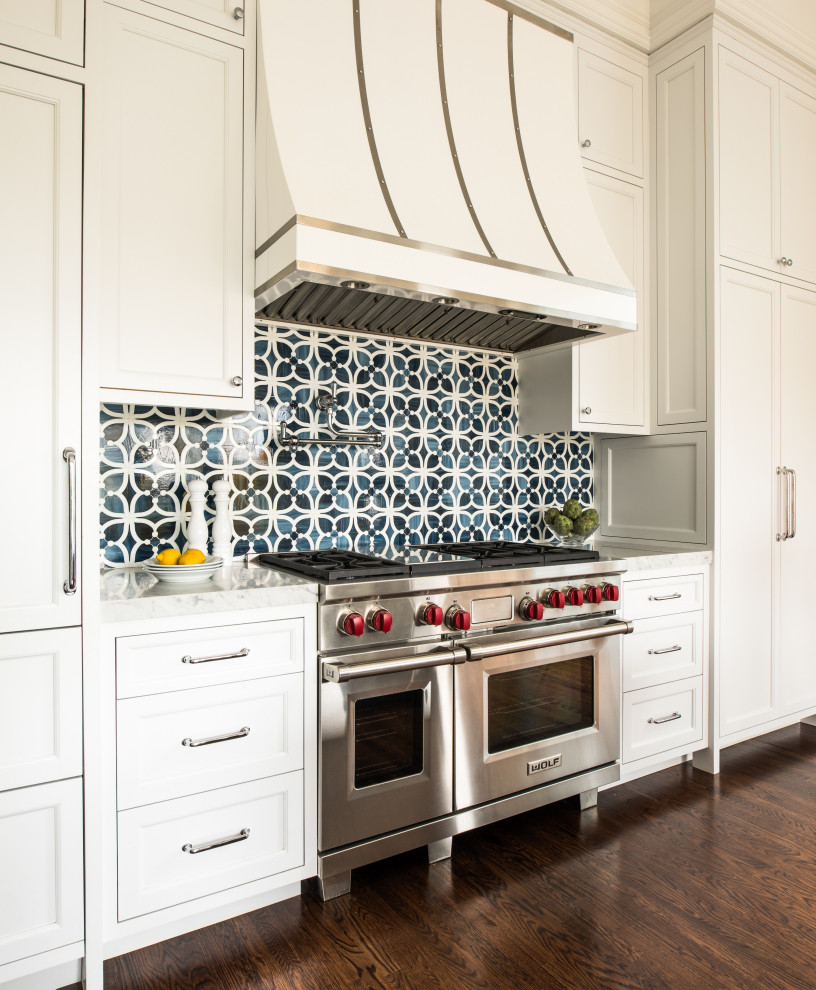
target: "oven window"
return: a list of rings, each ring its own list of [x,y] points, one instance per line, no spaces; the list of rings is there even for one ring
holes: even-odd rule
[[[423,770],[423,719],[424,693],[422,689],[356,700],[354,707],[354,788],[362,788],[418,774]]]
[[[544,740],[594,725],[594,656],[587,656],[488,676],[487,692],[488,753],[496,753]]]

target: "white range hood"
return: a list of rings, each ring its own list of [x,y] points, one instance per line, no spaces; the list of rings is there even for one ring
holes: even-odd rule
[[[502,0],[260,0],[260,60],[258,84],[256,310],[270,319],[519,351],[635,330],[636,294],[610,249],[593,208],[582,168],[575,117],[573,42],[569,34]]]

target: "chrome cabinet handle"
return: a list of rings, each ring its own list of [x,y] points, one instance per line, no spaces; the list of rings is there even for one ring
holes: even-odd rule
[[[63,458],[68,468],[68,577],[63,586],[64,593],[69,596],[75,594],[77,590],[77,565],[76,554],[77,534],[76,511],[76,450],[72,447],[66,447],[63,451]]]
[[[788,477],[789,483],[788,487],[790,528],[787,534],[787,539],[794,539],[796,535],[796,473],[794,469],[788,469]]]
[[[581,409],[581,413],[584,415],[590,415],[592,411],[591,407],[587,406]]]
[[[784,528],[782,532],[776,534],[776,541],[784,541],[789,538],[790,520],[790,505],[789,492],[788,469],[782,465],[775,470],[780,481],[779,494],[780,506],[783,502],[781,481],[784,477],[785,491],[785,496],[784,500],[785,508],[785,515]]]
[[[658,655],[670,653],[679,651],[683,648],[679,645],[675,645],[667,648],[655,649],[649,649],[647,654],[654,655]]]
[[[239,6],[234,8],[233,12],[233,16],[235,20],[240,20],[244,18],[244,9]]]
[[[672,594],[661,596],[654,596],[650,595],[648,599],[650,601],[656,601],[654,602],[662,601],[678,599],[682,598],[682,593],[672,593]]]
[[[590,139],[586,138],[582,143],[582,147],[586,148],[590,148],[591,147],[591,143]]]
[[[182,847],[182,851],[191,854],[196,854],[245,840],[249,837],[250,832],[250,828],[244,828],[237,834],[195,845],[188,843]]]
[[[240,376],[234,376],[231,381],[232,385],[235,387],[240,387],[243,383],[243,378]]]
[[[655,718],[649,718],[647,723],[656,724],[661,724],[682,718],[681,713],[675,712],[669,715]]]
[[[777,263],[784,267],[791,267],[793,264],[793,260],[784,256],[779,258]]]
[[[243,657],[250,653],[250,648],[244,648],[236,653],[228,654],[194,658],[188,655],[182,656],[181,663],[193,664],[204,663]]]
[[[234,732],[207,737],[200,739],[194,740],[189,737],[183,739],[181,745],[193,748],[245,737],[250,733],[250,727],[245,726]]]

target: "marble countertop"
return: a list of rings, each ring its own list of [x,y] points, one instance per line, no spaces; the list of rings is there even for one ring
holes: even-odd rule
[[[285,605],[317,603],[318,585],[305,578],[275,570],[263,565],[241,560],[229,567],[223,568],[207,581],[188,585],[177,585],[160,582],[139,565],[120,568],[105,568],[101,574],[101,621],[105,623],[191,614],[202,614]]]
[[[666,550],[638,546],[622,540],[595,540],[592,546],[605,557],[627,560],[627,573],[649,570],[660,570],[679,567],[697,566],[711,563],[713,556],[712,551],[696,549],[687,551],[674,549]]]

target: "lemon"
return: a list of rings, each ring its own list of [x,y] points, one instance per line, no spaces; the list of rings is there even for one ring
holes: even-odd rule
[[[172,548],[167,548],[156,556],[156,561],[163,565],[174,565],[178,563],[182,553],[178,549]]]
[[[206,555],[199,550],[191,548],[185,551],[178,560],[178,563],[182,565],[195,565],[204,563],[206,559]]]

